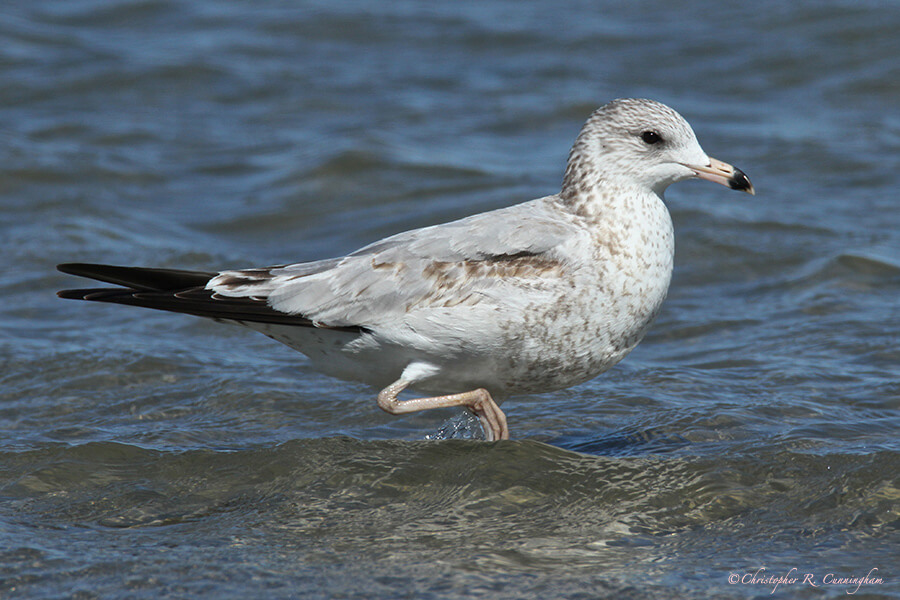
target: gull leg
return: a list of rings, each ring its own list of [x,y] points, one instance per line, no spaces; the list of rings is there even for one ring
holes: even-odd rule
[[[441,396],[413,399],[401,401],[396,398],[411,382],[400,379],[382,390],[378,395],[378,406],[389,413],[396,415],[430,409],[463,406],[467,408],[479,418],[485,433],[486,441],[510,439],[506,416],[486,390],[481,388],[461,393]]]

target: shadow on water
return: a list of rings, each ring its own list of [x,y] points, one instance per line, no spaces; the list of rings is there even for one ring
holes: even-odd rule
[[[670,453],[690,445],[691,441],[679,434],[659,428],[643,428],[631,427],[600,434],[594,431],[543,438],[538,441],[561,449],[588,455],[616,457],[626,457]],[[468,412],[463,412],[444,422],[435,433],[426,436],[425,440],[484,440],[483,432],[477,418]]]
[[[595,456],[628,457],[670,453],[684,448],[692,442],[680,435],[672,433],[661,433],[651,430],[627,429],[600,435],[565,435],[544,441],[549,444],[566,450]]]

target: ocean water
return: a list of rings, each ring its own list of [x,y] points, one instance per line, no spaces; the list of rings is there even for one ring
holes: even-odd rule
[[[900,5],[892,2],[547,2],[245,2],[138,0],[9,1],[0,8],[0,395],[0,598],[845,598],[900,598]],[[392,233],[524,201],[558,191],[569,147],[589,112],[614,97],[647,96],[674,106],[691,122],[706,152],[746,170],[759,194],[754,198],[703,182],[678,183],[666,194],[676,227],[676,269],[665,307],[645,341],[614,370],[576,388],[506,401],[512,441],[428,440],[457,416],[453,411],[392,417],[377,409],[372,389],[318,375],[299,354],[252,332],[178,315],[59,300],[54,291],[82,283],[55,271],[58,262],[77,261],[204,269],[255,266],[336,256]]]

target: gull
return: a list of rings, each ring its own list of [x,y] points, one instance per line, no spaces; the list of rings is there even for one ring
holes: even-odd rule
[[[464,406],[480,419],[486,441],[509,439],[508,420],[498,404],[511,395],[545,393],[583,383],[612,368],[638,344],[663,305],[673,270],[674,231],[662,194],[670,184],[696,177],[754,194],[753,186],[743,171],[705,154],[688,122],[668,106],[648,99],[617,99],[591,113],[571,148],[560,193],[453,221],[395,234],[342,257],[268,267],[208,272],[77,263],[59,264],[58,270],[118,286],[60,291],[59,297],[146,307],[188,314],[246,326],[300,351],[322,372],[341,379],[360,381],[379,389],[377,406],[394,415],[436,408]],[[407,387],[421,397],[399,399]]]

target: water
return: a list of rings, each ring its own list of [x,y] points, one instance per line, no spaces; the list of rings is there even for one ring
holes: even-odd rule
[[[900,415],[900,151],[900,5],[885,2],[753,3],[576,2],[272,3],[67,0],[5,3],[0,10],[0,233],[5,266],[0,284],[0,598],[290,598],[839,598],[856,586],[822,581],[871,575],[853,597],[899,597]],[[453,411],[394,418],[377,409],[371,389],[317,375],[298,354],[251,332],[176,315],[58,300],[53,291],[80,283],[53,270],[58,261],[89,261],[209,269],[319,258],[341,254],[383,236],[556,192],[573,137],[592,108],[619,96],[648,96],[670,104],[689,119],[708,153],[745,169],[759,192],[753,199],[704,182],[678,184],[667,193],[677,232],[676,269],[669,298],[649,337],[614,371],[574,389],[506,402],[513,442],[424,441],[449,427]],[[761,583],[794,570],[795,583]]]

